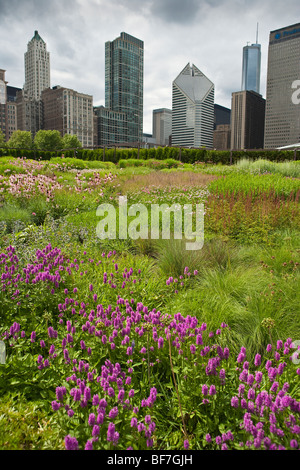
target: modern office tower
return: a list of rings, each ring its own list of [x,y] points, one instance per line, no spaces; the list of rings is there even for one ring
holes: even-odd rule
[[[93,138],[94,121],[93,104],[93,97],[65,87],[55,86],[55,87],[44,90],[41,95],[43,105],[44,119],[44,130],[58,130],[63,137],[65,134],[76,135],[84,147],[92,147],[94,143]]]
[[[153,124],[152,135],[155,140],[155,143],[160,146],[166,146],[170,145],[170,139],[172,132],[172,110],[165,108],[162,108],[153,110]]]
[[[108,146],[116,144],[122,145],[127,143],[127,114],[125,113],[113,111],[109,109],[102,106],[97,106],[99,107],[94,107],[94,112],[97,117],[97,146]]]
[[[259,149],[263,148],[264,136],[265,103],[265,101],[261,95],[252,91],[246,90],[232,93],[231,122],[231,149],[239,150],[242,149]]]
[[[50,87],[50,55],[47,51],[47,47],[46,44],[36,30],[33,37],[28,43],[27,50],[24,55],[25,67],[25,81],[24,88],[27,92],[29,96],[37,100],[41,99],[41,94],[43,90]]]
[[[299,143],[300,139],[300,85],[299,81],[300,75],[300,23],[275,30],[270,32],[269,38],[266,101],[265,131],[264,148],[276,148]]]
[[[172,87],[172,146],[195,147],[199,147],[204,146],[208,148],[213,148],[214,108],[214,84],[193,64],[191,67],[189,62],[173,82]]]
[[[260,92],[260,84],[261,62],[261,45],[256,43],[251,45],[244,46],[243,51],[242,74],[242,84],[241,89],[242,91],[247,90],[254,91],[259,94]]]
[[[112,111],[126,114],[126,126],[127,128],[125,141],[129,143],[137,143],[142,142],[143,126],[143,80],[144,58],[144,42],[124,32],[122,32],[118,38],[111,42],[109,41],[105,43],[105,107]]]

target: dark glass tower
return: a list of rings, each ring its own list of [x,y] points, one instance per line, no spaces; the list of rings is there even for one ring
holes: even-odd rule
[[[105,107],[113,112],[125,113],[126,117],[126,141],[129,143],[141,143],[143,131],[143,71],[144,65],[143,61],[144,49],[144,42],[126,33],[122,32],[118,38],[111,42],[109,40],[105,45]]]
[[[243,53],[242,76],[242,91],[248,90],[249,91],[253,91],[260,94],[260,82],[261,60],[261,45],[256,43],[257,44],[248,45],[243,48]]]

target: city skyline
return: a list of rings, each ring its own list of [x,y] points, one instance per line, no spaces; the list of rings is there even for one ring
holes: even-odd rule
[[[259,23],[259,41],[262,51],[261,84],[261,94],[266,97],[267,45],[270,31],[298,22],[295,18],[297,7],[296,1],[288,2],[290,8],[278,2],[263,2],[253,1],[250,6],[244,1],[221,2],[218,6],[214,0],[208,0],[200,3],[193,0],[182,2],[166,0],[162,2],[144,0],[142,4],[134,0],[111,1],[108,5],[101,0],[75,0],[70,10],[69,2],[53,0],[50,4],[41,0],[30,0],[23,2],[16,0],[0,0],[0,40],[2,45],[0,55],[0,67],[6,70],[6,79],[9,85],[21,88],[24,86],[24,54],[28,41],[37,29],[47,45],[51,62],[51,86],[59,85],[74,89],[93,96],[95,106],[105,105],[105,42],[119,35],[120,31],[124,31],[143,40],[145,45],[144,60],[145,64],[144,77],[144,133],[152,133],[152,110],[159,108],[171,108],[172,98],[172,81],[184,64],[189,61],[198,65],[205,75],[209,76],[215,85],[215,102],[230,109],[231,93],[240,90],[242,71],[242,51],[247,42],[254,43],[257,23]]]

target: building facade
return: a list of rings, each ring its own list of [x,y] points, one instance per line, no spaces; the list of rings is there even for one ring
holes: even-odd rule
[[[173,82],[172,87],[172,146],[195,147],[200,147],[213,148],[214,111],[214,84],[193,64],[191,67],[189,62]]]
[[[300,81],[300,23],[289,26],[270,32],[269,38],[268,59],[267,79],[266,102],[265,133],[264,148],[277,148],[283,146],[299,143],[300,139]]]
[[[246,90],[253,91],[259,94],[260,92],[260,85],[261,63],[261,45],[256,43],[251,45],[244,46],[243,50],[242,73],[242,81],[241,90],[244,91]]]
[[[5,74],[6,70],[0,69],[0,130],[3,134],[5,139],[6,139],[7,129],[6,130],[7,122],[7,83],[5,79]]]
[[[41,100],[37,100],[29,95],[27,91],[24,88],[17,92],[16,99],[17,123],[17,129],[19,130],[31,132],[33,138],[38,131],[42,128],[43,122],[43,109]]]
[[[166,146],[170,145],[171,136],[172,132],[172,110],[167,108],[162,108],[153,110],[153,122],[152,135],[155,140],[156,145],[162,146]]]
[[[215,150],[226,150],[230,149],[231,141],[231,129],[230,124],[218,124],[214,130],[213,137],[213,146]]]
[[[76,135],[84,147],[91,147],[94,145],[93,134],[94,124],[93,101],[93,97],[65,87],[56,86],[45,90],[41,93],[41,99],[43,107],[43,128],[46,130],[57,130],[61,133],[62,137],[66,134]]]
[[[102,106],[94,107],[94,112],[97,118],[97,145],[102,146],[110,146],[116,144],[121,145],[127,143],[127,117],[126,113],[119,112],[113,111],[109,109]]]
[[[231,149],[237,150],[244,149],[259,149],[263,148],[264,136],[265,103],[265,99],[259,94],[255,92],[246,90],[232,93],[231,122]]]
[[[36,30],[33,37],[28,43],[27,50],[24,55],[25,73],[25,81],[24,88],[27,92],[29,96],[37,100],[41,99],[41,94],[43,90],[50,87],[50,55],[47,51],[47,47],[45,42]]]
[[[25,77],[25,82],[22,91],[17,94],[16,102],[17,104],[17,123],[18,129],[31,132],[33,137],[39,130],[43,128],[43,108],[41,98],[43,90],[50,88],[50,56],[46,44],[37,31],[35,31],[34,35],[27,45],[27,50],[24,55]]]
[[[118,113],[124,113],[126,116],[126,127],[127,131],[125,141],[129,143],[135,143],[142,142],[143,126],[143,81],[144,59],[144,42],[124,32],[122,32],[119,37],[112,41],[105,42],[105,108]],[[113,142],[117,144],[120,142]]]

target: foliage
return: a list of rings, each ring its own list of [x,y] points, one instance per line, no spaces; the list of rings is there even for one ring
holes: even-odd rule
[[[8,149],[9,148],[14,148],[12,149],[18,148],[23,150],[26,149],[32,149],[33,145],[33,141],[31,132],[25,131],[17,130],[12,133],[12,134],[7,144]]]
[[[65,134],[62,139],[62,148],[65,149],[71,149],[83,147],[80,141],[76,135]]]
[[[48,151],[58,150],[62,148],[63,143],[61,135],[59,131],[55,130],[39,130],[36,134],[34,139],[34,143],[37,149],[40,150],[50,150]]]
[[[0,447],[15,449],[152,449],[156,450],[299,449],[300,371],[293,341],[300,337],[299,303],[299,202],[297,196],[297,181],[272,175],[248,175],[249,169],[218,168],[222,178],[201,172],[201,165],[184,173],[181,169],[147,170],[147,174],[138,174],[142,167],[102,168],[103,160],[80,160],[66,157],[40,162],[23,159],[3,159],[0,181],[1,212],[0,231],[0,338],[6,348],[6,363],[0,365]],[[205,207],[205,242],[202,250],[187,253],[184,240],[160,240],[98,239],[95,232],[97,222],[96,209],[100,202],[110,202],[116,206],[119,194],[126,194],[129,202],[180,204],[203,202]],[[160,149],[160,157],[166,156],[164,149]]]
[[[5,136],[1,129],[0,130],[0,147],[6,147],[6,143]]]

